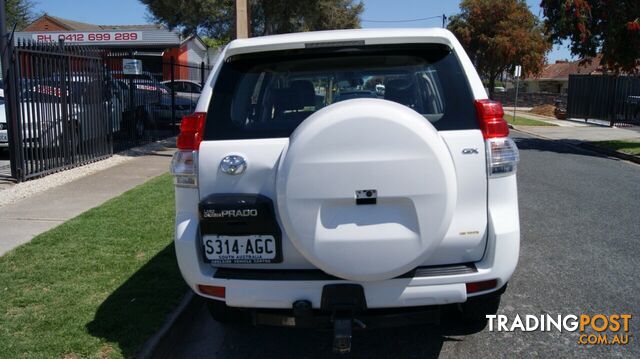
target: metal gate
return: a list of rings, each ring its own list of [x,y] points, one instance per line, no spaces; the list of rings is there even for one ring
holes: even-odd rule
[[[204,63],[196,65],[176,64],[172,57],[170,62],[157,62],[155,68],[144,68],[140,75],[123,74],[122,63],[124,58],[136,58],[133,52],[118,53],[90,46],[80,46],[57,43],[39,43],[27,41],[9,45],[5,52],[9,57],[5,88],[9,147],[12,177],[19,181],[41,176],[108,157],[114,152],[177,134],[181,117],[193,112],[209,69]]]
[[[195,65],[176,64],[172,57],[170,62],[156,61],[142,61],[142,70],[140,74],[134,75],[125,75],[122,70],[123,59],[138,59],[139,55],[135,52],[110,52],[105,54],[105,62],[107,70],[107,77],[115,91],[120,91],[114,107],[118,108],[123,115],[123,130],[116,134],[114,142],[114,150],[117,151],[130,146],[130,141],[145,140],[152,140],[177,134],[180,121],[182,117],[193,112],[197,103],[204,81],[210,69],[203,64]]]
[[[112,155],[112,133],[118,126],[109,115],[110,107],[103,63],[99,50],[90,47],[68,46],[61,44],[48,44],[28,42],[21,42],[9,48],[9,67],[5,86],[7,90],[6,97],[9,150],[11,154],[11,166],[12,176],[20,181],[91,162]]]
[[[590,75],[569,75],[569,81],[567,107],[567,116],[571,118],[586,119],[597,119],[609,121],[611,126],[618,125],[640,125],[640,77],[636,76]]]

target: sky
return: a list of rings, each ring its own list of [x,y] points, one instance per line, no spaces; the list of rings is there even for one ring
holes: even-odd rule
[[[35,12],[38,14],[46,12],[52,15],[83,22],[98,24],[141,24],[149,22],[146,7],[137,0],[36,0]],[[365,10],[361,17],[363,27],[367,28],[382,27],[423,27],[442,26],[441,18],[418,21],[406,22],[378,22],[424,18],[444,15],[449,16],[457,13],[459,0],[364,0]],[[566,44],[561,46],[554,46],[553,50],[547,55],[549,62],[564,59],[572,59]],[[543,16],[539,6],[540,0],[526,0],[534,15]]]

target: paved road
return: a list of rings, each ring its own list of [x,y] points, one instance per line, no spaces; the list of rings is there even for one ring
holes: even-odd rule
[[[352,356],[365,358],[414,357],[541,356],[557,357],[600,356],[640,357],[640,297],[640,166],[605,157],[557,142],[537,139],[515,133],[521,152],[521,165],[519,171],[519,184],[522,238],[521,256],[519,266],[502,301],[500,312],[511,316],[531,314],[633,313],[631,344],[625,347],[582,347],[577,344],[578,334],[565,332],[508,333],[459,327],[446,321],[439,327],[415,327],[355,333]],[[331,356],[331,338],[329,333],[281,328],[224,327],[210,320],[204,308],[171,353],[164,353],[172,357],[204,358],[273,357],[317,358]]]

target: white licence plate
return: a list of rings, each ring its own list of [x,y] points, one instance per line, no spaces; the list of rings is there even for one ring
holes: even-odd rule
[[[212,235],[205,235],[203,240],[205,256],[213,263],[221,264],[244,263],[271,263],[277,258],[277,252],[276,239],[271,235],[226,236]]]

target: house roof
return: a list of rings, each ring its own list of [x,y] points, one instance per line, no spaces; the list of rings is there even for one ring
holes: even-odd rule
[[[99,25],[86,23],[72,20],[49,15],[50,14],[45,14],[38,18],[34,22],[43,18],[53,22],[70,31],[89,31],[96,30],[94,31],[107,30],[161,30],[166,29],[164,25],[158,24],[128,25]]]
[[[181,45],[187,43],[187,42],[192,41],[203,50],[206,50],[208,47],[204,42],[201,37],[196,34],[193,34],[188,36],[181,41]]]
[[[583,62],[579,61],[558,61],[555,63],[546,65],[543,71],[537,76],[529,79],[532,80],[568,80],[569,75],[578,74],[585,74],[602,73],[603,71],[601,64],[600,66],[601,55],[597,55],[596,57],[589,59],[592,60]]]

